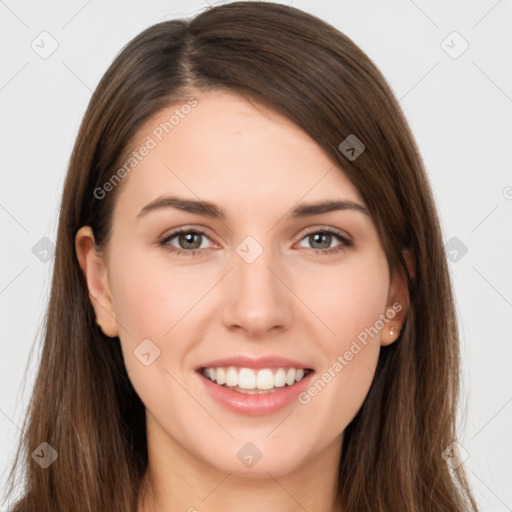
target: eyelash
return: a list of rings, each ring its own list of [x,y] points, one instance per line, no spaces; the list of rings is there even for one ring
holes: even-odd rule
[[[353,242],[349,240],[338,231],[331,229],[317,229],[306,233],[301,239],[301,241],[308,236],[319,233],[332,235],[338,239],[342,244],[330,249],[309,249],[319,256],[334,254],[353,246]],[[195,256],[203,250],[201,249],[184,250],[171,246],[168,242],[181,234],[192,233],[201,235],[210,238],[206,233],[198,229],[179,229],[159,241],[158,245],[163,247],[167,250],[178,255]]]

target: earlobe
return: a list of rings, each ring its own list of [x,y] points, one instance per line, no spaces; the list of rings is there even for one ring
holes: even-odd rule
[[[398,339],[399,335],[400,335],[400,331],[394,323],[390,322],[390,323],[386,325],[381,333],[380,342],[381,346],[385,346],[389,345]]]
[[[87,284],[89,296],[96,315],[96,322],[100,327],[105,335],[112,337],[118,336],[119,332],[114,309],[106,265],[104,259],[96,250],[93,231],[89,226],[84,226],[78,230],[75,239],[75,247],[77,258]]]

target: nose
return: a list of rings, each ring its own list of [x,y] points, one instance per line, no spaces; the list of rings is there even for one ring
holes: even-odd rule
[[[234,268],[227,277],[225,294],[226,300],[223,307],[223,323],[230,330],[243,330],[248,337],[255,338],[260,338],[271,331],[281,331],[289,327],[291,316],[291,293],[285,284],[286,280],[279,270],[282,266],[278,265],[270,250],[266,248],[254,261],[249,262],[237,254],[233,255]]]

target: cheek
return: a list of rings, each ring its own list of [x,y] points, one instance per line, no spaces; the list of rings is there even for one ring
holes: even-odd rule
[[[178,270],[169,271],[169,267],[151,261],[147,254],[139,254],[131,249],[129,258],[111,258],[111,285],[117,322],[125,328],[120,328],[120,337],[125,365],[133,386],[148,410],[158,410],[164,408],[164,403],[179,405],[184,408],[189,397],[171,376],[176,376],[180,382],[179,372],[189,347],[186,340],[180,342],[181,319],[185,322],[188,318],[183,318],[203,293],[190,285],[192,276]]]
[[[118,264],[112,263],[113,273],[112,280],[115,312],[118,320],[128,330],[135,341],[139,338],[162,339],[194,306],[211,285],[212,277],[208,278],[202,271],[194,271],[193,267],[177,266],[173,267],[160,260],[154,261],[146,254],[132,254],[129,259],[120,260]]]
[[[219,278],[210,268],[172,264],[161,257],[151,259],[150,255],[131,250],[129,258],[112,260],[112,288],[116,317],[118,321],[125,329],[120,328],[120,337],[126,367],[135,388],[143,399],[150,399],[156,389],[161,390],[168,389],[175,393],[181,391],[169,374],[179,375],[188,363],[187,356],[195,344],[194,338],[191,334],[203,321],[204,311],[201,301]],[[139,357],[150,352],[149,360],[154,360],[149,366],[145,366]]]
[[[333,340],[337,340],[334,344],[341,350],[345,343],[355,337],[366,328],[374,325],[380,314],[385,311],[389,284],[387,267],[381,258],[374,257],[360,258],[357,262],[319,268],[314,272],[304,272],[300,280],[300,290],[298,294],[304,301],[315,315],[328,327],[327,335],[320,338],[328,341],[327,347],[333,347]]]
[[[361,406],[371,386],[380,351],[380,331],[374,327],[385,311],[388,291],[388,269],[382,259],[376,258],[351,265],[345,264],[320,270],[304,280],[301,293],[308,299],[307,304],[322,321],[317,329],[317,338],[319,347],[324,357],[322,367],[303,396],[303,404],[311,408],[312,415],[324,418],[324,430],[335,432],[344,427],[352,420]]]

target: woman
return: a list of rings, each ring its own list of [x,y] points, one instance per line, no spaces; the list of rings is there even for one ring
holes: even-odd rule
[[[170,21],[151,26],[126,46],[105,74],[92,97],[73,150],[62,199],[55,264],[42,358],[17,462],[26,473],[26,484],[14,511],[292,510],[329,511],[477,511],[462,465],[456,461],[455,417],[458,393],[459,349],[454,307],[439,223],[424,167],[409,128],[387,83],[370,60],[352,41],[326,23],[295,8],[261,2],[238,2],[209,9],[189,21]]]

